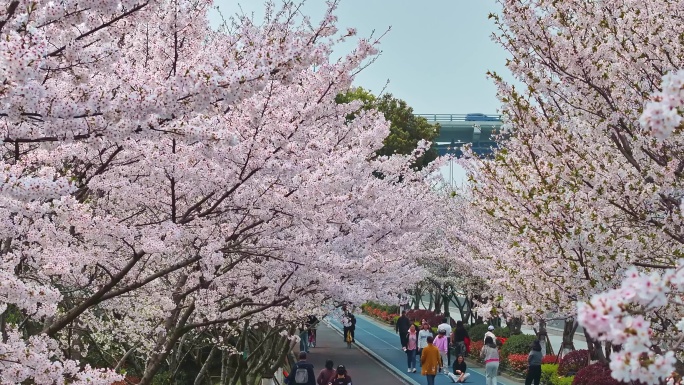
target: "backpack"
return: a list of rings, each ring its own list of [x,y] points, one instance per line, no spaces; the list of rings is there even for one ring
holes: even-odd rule
[[[295,372],[294,383],[296,384],[300,384],[305,385],[309,383],[309,375],[308,370],[306,367],[302,367],[298,365],[296,366]]]

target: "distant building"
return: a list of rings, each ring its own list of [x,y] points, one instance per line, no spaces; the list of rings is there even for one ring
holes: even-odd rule
[[[431,123],[439,123],[440,127],[440,134],[436,140],[437,150],[440,155],[453,154],[458,157],[462,156],[461,147],[467,143],[472,143],[473,150],[480,155],[489,155],[493,153],[493,149],[497,148],[497,144],[492,137],[500,133],[502,123],[500,115],[476,113],[469,114],[415,114],[427,119]]]

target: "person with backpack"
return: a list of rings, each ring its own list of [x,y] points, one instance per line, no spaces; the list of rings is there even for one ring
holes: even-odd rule
[[[314,371],[314,367],[312,363],[307,362],[307,353],[303,351],[299,353],[299,361],[293,365],[293,367],[287,379],[289,385],[316,385],[316,377]]]
[[[336,375],[328,385],[352,385],[352,381],[351,377],[347,374],[346,367],[345,369],[344,365],[339,365],[337,369],[337,371]]]

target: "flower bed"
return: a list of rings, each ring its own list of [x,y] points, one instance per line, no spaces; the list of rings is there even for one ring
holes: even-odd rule
[[[396,313],[391,311],[397,307],[378,305],[374,303],[370,302],[361,306],[363,312],[368,315],[381,321],[390,324],[396,324],[396,319],[400,316]]]
[[[527,371],[528,363],[528,354],[510,354],[506,359],[506,367],[511,370],[518,373],[524,373]]]

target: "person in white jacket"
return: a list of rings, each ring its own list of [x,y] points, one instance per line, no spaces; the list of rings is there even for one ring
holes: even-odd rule
[[[422,353],[423,348],[424,348],[428,345],[427,340],[428,337],[434,337],[433,334],[430,329],[430,325],[426,322],[425,321],[422,325],[422,329],[419,331],[418,336],[418,349],[417,356],[420,357]]]
[[[488,327],[488,331],[485,333],[484,338],[485,341],[487,337],[491,337],[495,344],[496,342],[496,336],[493,332],[493,331],[495,328],[495,327],[491,325]]]

